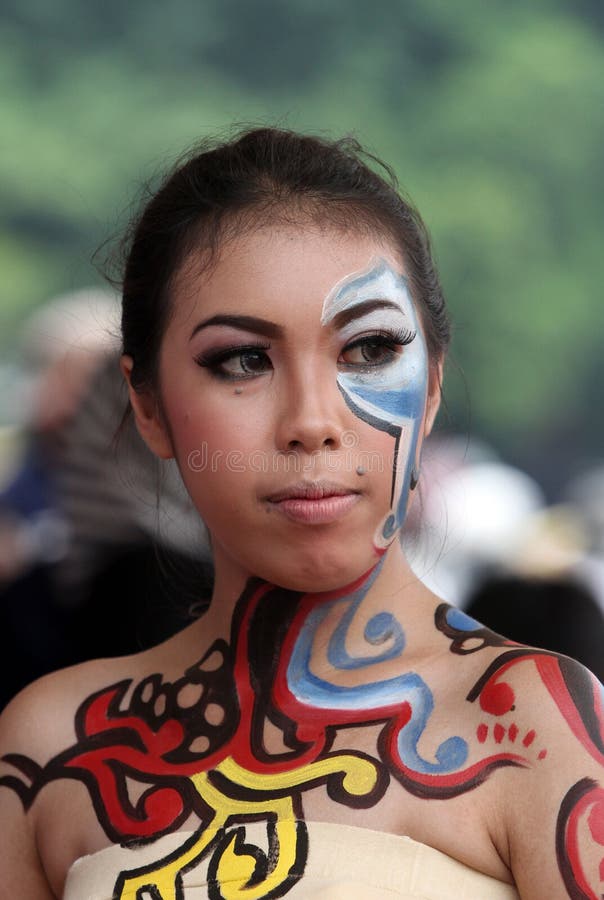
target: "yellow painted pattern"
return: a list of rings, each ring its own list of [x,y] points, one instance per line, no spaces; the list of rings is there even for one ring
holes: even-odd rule
[[[214,813],[210,821],[185,843],[178,853],[165,858],[143,871],[127,873],[118,900],[139,900],[143,891],[152,889],[164,900],[181,900],[180,875],[199,861],[228,820],[255,815],[275,823],[277,845],[276,860],[270,860],[265,878],[257,883],[249,884],[257,865],[255,857],[235,852],[235,834],[217,850],[216,880],[223,900],[259,900],[284,884],[299,858],[298,833],[293,797],[294,792],[310,783],[334,774],[343,773],[342,786],[346,793],[353,796],[362,796],[374,790],[378,775],[376,767],[371,761],[349,754],[343,754],[326,758],[289,771],[272,774],[261,774],[242,768],[231,757],[224,760],[214,769],[232,784],[232,791],[224,792],[211,783],[206,772],[195,774],[191,780],[199,794]],[[257,794],[259,799],[236,799],[242,788]],[[290,795],[275,798],[269,795],[290,789]]]

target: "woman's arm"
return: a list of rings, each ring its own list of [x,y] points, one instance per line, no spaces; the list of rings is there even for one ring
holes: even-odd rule
[[[0,787],[0,822],[2,823],[0,831],[0,900],[56,900],[43,870],[36,846],[35,838],[22,806],[15,794],[10,791]]]
[[[27,791],[29,779],[21,775],[18,758],[45,761],[59,738],[60,703],[56,685],[61,677],[53,674],[28,687],[7,706],[0,717],[0,900],[56,900],[57,894],[52,888],[43,865],[37,841],[37,805]],[[58,818],[66,813],[59,809],[55,812]]]
[[[600,900],[604,895],[604,719],[602,715],[602,686],[578,664],[562,657],[560,670],[553,665],[537,670],[536,684],[526,686],[535,702],[535,730],[541,754],[530,771],[518,771],[512,774],[506,805],[512,870],[523,900],[568,900]]]

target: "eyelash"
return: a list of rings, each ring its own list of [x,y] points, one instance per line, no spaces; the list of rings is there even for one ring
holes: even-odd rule
[[[229,381],[245,379],[260,373],[247,373],[243,372],[240,374],[230,373],[221,368],[224,363],[231,359],[251,353],[261,353],[270,350],[271,344],[251,344],[249,345],[236,345],[215,351],[210,351],[195,357],[195,361],[200,367],[208,369],[214,377],[225,381]]]
[[[369,346],[382,347],[391,351],[393,355],[397,355],[395,349],[409,345],[415,339],[417,332],[409,329],[400,329],[393,331],[382,331],[373,333],[359,337],[345,347],[343,352],[350,351],[359,347],[365,347]],[[370,371],[385,364],[383,361],[373,362],[367,361],[365,365],[349,363],[348,365],[352,368],[363,371]],[[387,363],[391,360],[386,360],[386,365]]]
[[[265,353],[271,349],[271,344],[250,344],[248,345],[236,345],[215,351],[210,351],[201,354],[195,358],[195,362],[201,367],[209,370],[212,376],[224,381],[244,380],[263,373],[267,369],[257,372],[251,371],[238,373],[228,372],[222,368],[225,362],[250,354],[260,354]],[[408,329],[375,332],[358,338],[344,348],[343,353],[369,345],[386,348],[395,354],[396,348],[408,345],[415,339],[417,331]],[[370,371],[384,365],[383,361],[371,363],[368,360],[366,364],[351,363],[345,364],[350,368],[363,371]]]

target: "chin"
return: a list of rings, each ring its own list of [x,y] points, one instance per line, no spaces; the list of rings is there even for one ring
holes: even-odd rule
[[[320,593],[332,591],[351,585],[377,564],[380,556],[376,553],[372,551],[361,555],[348,552],[345,560],[325,557],[305,558],[301,556],[292,564],[286,566],[280,565],[269,571],[267,566],[266,573],[259,573],[263,579],[286,589],[304,593]]]

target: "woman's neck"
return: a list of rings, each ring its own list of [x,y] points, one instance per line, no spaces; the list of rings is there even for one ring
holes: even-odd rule
[[[392,615],[401,628],[415,632],[422,631],[428,626],[433,635],[432,616],[426,617],[427,605],[432,609],[436,599],[419,580],[410,568],[398,541],[395,541],[369,571],[359,574],[355,580],[335,590],[300,593],[313,607],[336,596],[343,601],[362,590],[363,619],[381,615]],[[210,607],[199,623],[205,641],[220,638],[229,641],[232,636],[235,611],[246,586],[254,575],[241,569],[225,556],[220,547],[214,547],[215,583]]]

